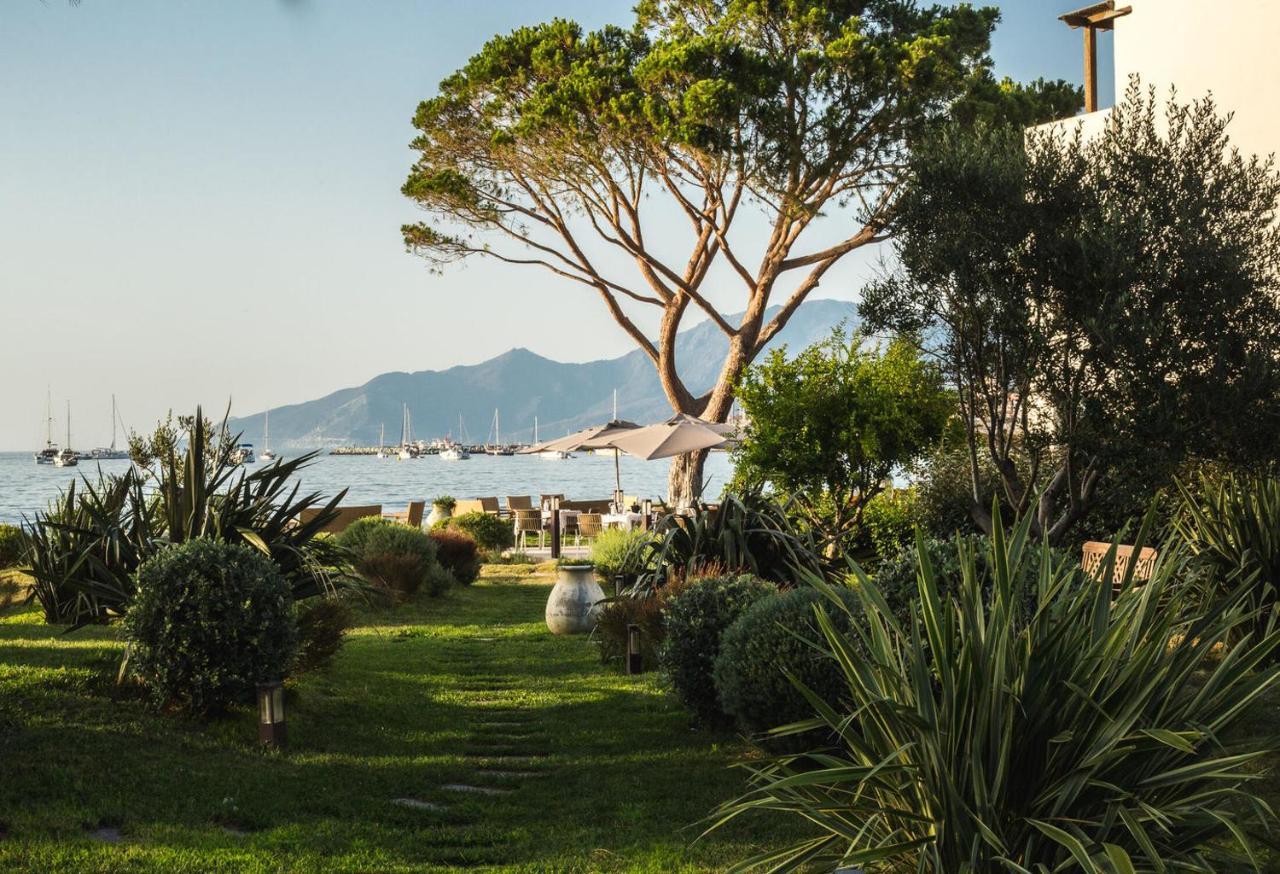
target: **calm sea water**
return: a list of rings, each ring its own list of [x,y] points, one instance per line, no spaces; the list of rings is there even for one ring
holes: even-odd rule
[[[564,493],[569,499],[596,499],[611,496],[614,486],[614,460],[612,455],[577,455],[570,460],[550,461],[533,456],[474,456],[468,461],[448,462],[432,456],[410,461],[379,460],[371,456],[321,456],[299,475],[304,491],[318,491],[329,496],[344,488],[349,489],[344,504],[381,504],[388,509],[402,509],[410,500],[431,499],[444,493],[460,498],[550,493]],[[15,524],[43,507],[75,478],[83,475],[95,480],[99,465],[104,473],[127,469],[129,461],[82,462],[76,470],[35,464],[30,453],[0,453],[0,522]],[[658,498],[665,495],[669,461],[645,461],[625,456],[621,458],[622,487],[627,494]],[[705,470],[708,495],[718,495],[733,471],[729,455],[716,451],[709,456]]]

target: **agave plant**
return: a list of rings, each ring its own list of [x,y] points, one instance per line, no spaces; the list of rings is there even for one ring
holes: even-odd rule
[[[330,592],[355,581],[330,569],[345,566],[346,553],[329,540],[315,536],[333,519],[346,490],[327,500],[315,493],[302,495],[295,475],[315,458],[314,453],[275,463],[250,472],[231,464],[228,452],[208,450],[203,413],[197,408],[182,457],[171,446],[153,470],[133,468],[120,475],[101,477],[96,485],[85,479],[78,490],[74,483],[43,513],[26,526],[34,597],[40,601],[48,621],[78,626],[117,618],[127,610],[134,593],[133,576],[140,564],[165,546],[197,538],[246,543],[270,557],[290,584],[295,601]]]
[[[839,739],[836,747],[751,765],[752,789],[720,810],[714,826],[751,811],[802,817],[815,829],[811,839],[745,861],[734,870],[786,871],[862,865],[867,871],[996,872],[1092,872],[1236,871],[1257,866],[1247,836],[1248,826],[1273,814],[1248,788],[1259,758],[1275,749],[1274,737],[1226,746],[1225,733],[1246,709],[1280,680],[1270,657],[1280,643],[1280,633],[1237,635],[1252,622],[1243,589],[1203,611],[1179,580],[1187,559],[1178,547],[1163,549],[1151,581],[1138,587],[1127,581],[1113,602],[1111,579],[1087,579],[1078,566],[1029,538],[1029,519],[1006,533],[998,520],[988,549],[991,580],[984,580],[973,545],[963,547],[952,601],[939,597],[939,581],[921,541],[918,601],[908,626],[902,626],[870,580],[857,573],[860,604],[851,609],[835,596],[817,614],[825,648],[844,674],[843,700],[830,702],[805,691],[816,716],[779,731],[787,735],[821,728]],[[852,631],[841,633],[827,611],[848,611]],[[1039,607],[1028,616],[1021,608],[1024,587],[1033,590]],[[1140,547],[1151,527],[1150,518],[1137,539]]]
[[[698,507],[687,515],[669,514],[659,524],[652,537],[636,543],[637,556],[627,558],[628,565],[643,568],[632,593],[644,594],[674,578],[698,574],[708,567],[749,573],[760,578],[781,583],[795,582],[801,574],[821,574],[824,567],[823,559],[811,536],[796,529],[781,506],[760,494],[731,495],[726,495],[718,508]]]
[[[1280,478],[1259,475],[1242,477],[1229,475],[1219,478],[1201,476],[1198,490],[1179,482],[1180,507],[1173,526],[1192,552],[1213,571],[1212,580],[1216,592],[1220,593],[1245,584],[1260,628],[1275,621],[1280,603]]]

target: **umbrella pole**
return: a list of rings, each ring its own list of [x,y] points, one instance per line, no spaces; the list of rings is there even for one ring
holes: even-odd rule
[[[622,492],[620,478],[620,452],[615,446],[615,480],[616,484],[615,493],[615,499],[617,503],[621,504],[622,500]],[[623,509],[620,507],[620,511]]]

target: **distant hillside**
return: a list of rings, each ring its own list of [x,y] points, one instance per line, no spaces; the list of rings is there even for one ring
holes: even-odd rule
[[[470,441],[484,443],[495,409],[500,409],[503,441],[531,440],[535,415],[543,440],[611,418],[613,391],[617,388],[620,417],[643,423],[669,418],[671,411],[651,363],[639,349],[615,359],[581,363],[556,362],[519,347],[480,364],[453,367],[442,371],[398,372],[379,375],[361,386],[339,390],[319,399],[271,409],[271,444],[283,449],[377,444],[380,424],[385,423],[388,443],[399,442],[402,402],[410,406],[415,439],[457,434],[460,413]],[[677,352],[680,370],[692,392],[701,393],[714,384],[728,341],[713,324],[704,321],[679,334]],[[855,305],[841,300],[810,300],[800,307],[771,345],[799,349],[829,334],[836,324],[856,321]],[[261,413],[232,420],[231,427],[251,442],[262,443],[263,417]]]

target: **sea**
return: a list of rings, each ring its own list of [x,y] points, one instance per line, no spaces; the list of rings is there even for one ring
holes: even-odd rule
[[[412,500],[430,500],[446,494],[459,498],[560,493],[573,500],[607,498],[613,494],[615,480],[614,455],[578,453],[566,460],[549,460],[534,456],[492,456],[476,454],[466,461],[444,461],[434,455],[403,461],[366,456],[320,455],[298,475],[304,493],[317,492],[329,496],[347,488],[343,503],[356,505],[381,504],[387,510],[401,510]],[[35,464],[32,453],[0,452],[0,523],[17,524],[45,507],[75,479],[85,477],[94,482],[99,473],[121,472],[131,464],[126,460],[83,461],[74,469]],[[646,461],[624,455],[619,459],[622,488],[626,494],[657,499],[666,495],[668,460]],[[730,455],[712,451],[704,469],[704,495],[718,496],[733,473]]]

